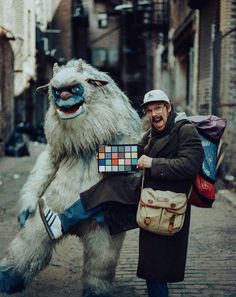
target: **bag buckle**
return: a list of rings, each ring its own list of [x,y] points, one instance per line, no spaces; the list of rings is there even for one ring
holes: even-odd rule
[[[175,218],[177,216],[173,215],[172,215],[169,221],[168,230],[170,232],[172,232],[173,231]]]
[[[144,221],[145,224],[148,225],[152,222],[151,221],[150,217],[146,217]]]

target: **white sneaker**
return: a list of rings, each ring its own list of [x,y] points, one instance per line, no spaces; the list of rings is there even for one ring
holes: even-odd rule
[[[61,221],[58,214],[45,205],[45,201],[41,198],[39,198],[38,203],[39,207],[39,211],[40,215],[45,227],[48,234],[51,239],[54,240],[59,238],[63,235],[62,230],[62,226]]]

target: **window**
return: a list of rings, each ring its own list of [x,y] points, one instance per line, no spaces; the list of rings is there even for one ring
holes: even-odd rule
[[[103,48],[96,48],[92,49],[92,65],[96,66],[97,67],[104,66],[106,64],[107,58],[107,50]]]
[[[118,57],[119,59],[118,53],[118,49],[116,48],[112,48],[108,50],[108,62],[109,66],[117,66],[118,62]]]
[[[105,48],[93,48],[92,51],[92,58],[91,56],[92,61],[92,65],[99,67],[104,66],[109,66],[113,67],[118,65],[119,60],[118,49],[116,48],[107,49]]]
[[[99,13],[98,14],[98,27],[101,28],[107,28],[108,26],[108,17],[107,13],[103,12]]]

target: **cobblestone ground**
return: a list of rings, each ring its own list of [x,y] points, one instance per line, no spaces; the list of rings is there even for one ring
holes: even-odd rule
[[[236,206],[222,196],[214,205],[213,209],[200,209],[193,207],[192,212],[191,230],[190,237],[185,281],[181,283],[170,284],[170,297],[236,297]],[[79,297],[81,293],[81,285],[82,249],[78,239],[71,237],[65,241],[57,248],[49,267],[39,274],[34,280],[31,286],[22,293],[15,294],[16,297],[63,297],[67,296],[74,297]],[[15,158],[0,158],[0,258],[2,257],[9,243],[16,233],[18,228],[16,220],[16,204],[19,191],[25,181],[28,174],[38,154],[42,150],[43,145],[35,144],[31,144],[30,148],[31,152],[31,157]],[[129,293],[125,296],[120,297],[142,297],[147,296],[144,281],[135,277],[138,251],[138,229],[128,232],[125,240],[116,274],[116,284],[119,286],[124,286],[128,288]],[[1,293],[0,296],[7,296]]]

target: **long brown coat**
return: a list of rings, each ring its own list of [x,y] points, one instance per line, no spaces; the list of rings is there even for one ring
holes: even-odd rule
[[[178,192],[184,192],[188,194],[192,183],[201,166],[203,159],[203,151],[198,133],[192,124],[183,124],[180,122],[172,125],[170,132],[162,136],[154,136],[149,140],[148,144],[144,149],[144,154],[154,157],[151,168],[147,174],[145,186],[151,187],[156,189],[167,190]],[[163,282],[175,282],[182,281],[184,276],[187,250],[190,218],[190,203],[189,203],[186,214],[184,225],[181,231],[170,237],[157,235],[151,233],[144,230],[140,229],[139,248],[139,261],[137,275],[141,278]]]
[[[188,193],[195,176],[199,172],[203,159],[203,151],[198,133],[193,125],[189,123],[175,122],[175,116],[173,113],[169,120],[168,126],[164,133],[146,133],[140,143],[140,154],[144,153],[149,156],[153,157],[152,165],[151,169],[146,169],[145,180],[145,186],[151,187],[157,189]],[[182,281],[184,277],[189,232],[190,212],[190,203],[189,203],[183,227],[181,231],[172,236],[162,236],[140,229],[139,248],[139,258],[137,275],[141,278],[163,282],[175,282]],[[99,204],[109,201],[114,201],[126,204],[137,204],[140,194],[140,178],[132,176],[127,176],[123,177],[109,177],[105,178],[89,190],[81,194],[82,201],[86,209],[90,209]]]

